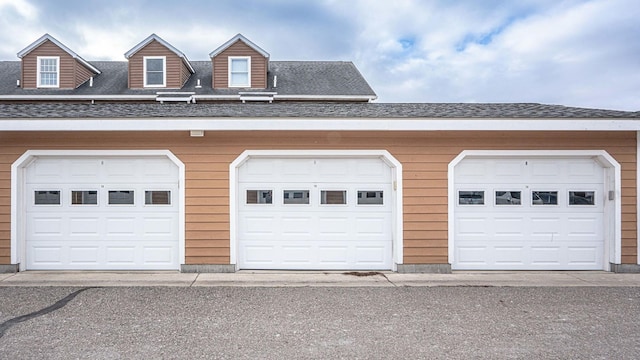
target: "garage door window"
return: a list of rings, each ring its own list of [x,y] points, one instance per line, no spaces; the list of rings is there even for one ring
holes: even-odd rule
[[[145,205],[171,205],[171,192],[162,190],[146,190],[145,193]]]
[[[459,191],[459,205],[484,205],[484,191]]]
[[[309,190],[283,190],[283,204],[309,204]]]
[[[98,200],[97,191],[95,190],[83,191],[85,190],[73,190],[71,193],[71,205],[98,205]]]
[[[108,192],[108,205],[134,205],[134,190],[112,190]]]
[[[569,191],[569,205],[595,205],[595,191]]]
[[[272,190],[246,190],[246,204],[272,204]]]
[[[58,190],[38,190],[34,192],[34,205],[61,205],[61,192]]]
[[[342,205],[347,204],[347,191],[343,190],[321,190],[321,204],[326,205]]]
[[[383,191],[358,191],[358,205],[383,205]]]
[[[495,191],[495,205],[521,205],[521,191]]]
[[[532,191],[532,205],[558,205],[558,191]]]

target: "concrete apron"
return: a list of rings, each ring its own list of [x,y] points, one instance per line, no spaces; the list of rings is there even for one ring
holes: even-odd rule
[[[0,287],[19,286],[35,286],[110,287],[175,286],[188,287],[193,286],[208,287],[223,286],[246,287],[389,287],[412,286],[432,287],[438,286],[522,287],[610,286],[640,287],[640,274],[621,274],[598,271],[492,271],[488,272],[468,271],[455,271],[450,274],[405,274],[390,272],[306,272],[284,271],[241,271],[234,273],[183,273],[175,271],[157,271],[153,272],[137,271],[28,271],[9,274],[0,274]]]

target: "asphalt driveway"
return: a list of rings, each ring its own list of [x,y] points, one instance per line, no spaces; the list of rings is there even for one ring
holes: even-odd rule
[[[96,288],[44,287],[0,287],[0,357],[10,359],[128,359],[132,358],[221,359],[372,359],[415,358],[556,359],[561,358],[600,359],[634,359],[640,356],[640,288],[636,287],[325,287],[118,287]]]

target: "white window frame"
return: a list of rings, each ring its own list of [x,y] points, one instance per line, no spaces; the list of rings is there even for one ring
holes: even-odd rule
[[[149,88],[154,87],[159,88],[166,87],[166,78],[167,74],[166,69],[166,56],[143,56],[143,68],[144,86]],[[148,84],[147,73],[147,60],[156,60],[160,59],[163,61],[163,77],[162,84]]]
[[[37,56],[37,88],[60,88],[60,56]],[[42,71],[41,66],[42,60],[56,60],[56,84],[52,85],[53,84],[42,84],[42,80],[41,73]]]
[[[228,86],[238,88],[247,88],[251,87],[251,56],[229,56],[228,59]],[[232,64],[233,60],[247,60],[247,83],[239,84],[232,84]]]

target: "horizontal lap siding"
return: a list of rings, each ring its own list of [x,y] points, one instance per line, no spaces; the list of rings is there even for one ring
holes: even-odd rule
[[[83,65],[78,61],[76,61],[75,64],[76,70],[75,75],[76,73],[75,82],[75,87],[77,87],[81,85],[87,81],[93,76],[94,76],[94,73]]]
[[[228,74],[228,58],[231,56],[251,56],[251,88],[262,89],[266,89],[267,83],[268,59],[263,56],[241,41],[238,41],[212,59],[213,73],[213,88],[228,88],[229,83]]]
[[[636,145],[635,132],[586,132],[576,133],[560,132],[508,133],[486,132],[389,133],[375,132],[362,133],[344,132],[207,132],[203,138],[190,137],[186,131],[171,133],[162,132],[142,133],[90,133],[78,132],[62,134],[44,133],[0,133],[0,263],[9,263],[10,193],[10,164],[28,149],[170,149],[186,165],[186,260],[188,264],[229,264],[229,219],[228,174],[229,164],[245,150],[281,149],[386,149],[403,164],[404,194],[404,263],[409,264],[432,263],[447,263],[448,211],[447,171],[449,162],[464,150],[526,150],[605,149],[622,165],[622,259],[624,263],[637,263],[636,218]]]
[[[144,56],[166,56],[166,88],[175,89],[181,88],[188,78],[185,79],[185,75],[183,69],[184,63],[180,57],[155,40],[154,40],[129,58],[128,62],[129,74],[129,88],[144,88]]]
[[[59,56],[59,88],[64,89],[75,88],[79,85],[76,75],[76,67],[80,66],[73,57],[53,43],[47,40],[22,58],[22,88],[37,88],[37,57],[42,56]]]

